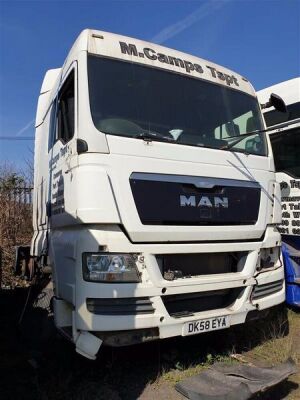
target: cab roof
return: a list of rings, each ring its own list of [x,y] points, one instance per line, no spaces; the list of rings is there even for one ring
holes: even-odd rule
[[[86,51],[90,54],[94,55],[122,60],[168,70],[190,76],[213,82],[234,89],[245,92],[255,97],[255,91],[248,80],[236,72],[207,60],[182,52],[142,40],[99,30],[87,29],[80,33],[71,50],[67,59],[79,51]]]
[[[257,93],[260,103],[265,103],[268,101],[271,94],[272,93],[279,95],[285,101],[286,105],[294,104],[295,103],[300,102],[300,77],[296,77],[296,78],[284,81],[266,88],[261,90]],[[274,109],[273,107],[266,110],[266,112]]]

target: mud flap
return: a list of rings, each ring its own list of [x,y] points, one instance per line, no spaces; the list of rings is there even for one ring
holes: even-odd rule
[[[95,360],[98,352],[103,341],[90,333],[86,331],[81,331],[75,341],[76,348],[76,352],[85,357],[92,360]]]
[[[290,359],[285,362],[271,368],[262,368],[254,366],[244,365],[230,365],[222,363],[218,363],[214,365],[209,369],[195,376],[186,379],[176,384],[176,390],[186,397],[191,400],[246,400],[257,394],[263,392],[285,380],[291,375],[296,373],[297,369],[295,363]]]

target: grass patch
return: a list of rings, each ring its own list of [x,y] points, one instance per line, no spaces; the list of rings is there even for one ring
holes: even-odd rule
[[[277,307],[267,318],[262,321],[252,322],[248,324],[235,327],[230,331],[222,331],[223,338],[222,342],[223,350],[214,352],[207,352],[202,354],[202,361],[183,364],[177,361],[172,368],[162,370],[160,378],[157,383],[162,384],[166,381],[174,384],[183,379],[197,374],[206,369],[215,362],[236,363],[240,361],[265,366],[271,366],[286,361],[290,356],[300,367],[300,348],[295,347],[295,337],[299,336],[300,328],[300,314],[282,307]],[[294,381],[297,381],[297,376]]]
[[[300,329],[300,314],[288,309],[287,317],[287,321],[282,318],[282,316],[278,316],[277,325],[273,319],[269,325],[267,320],[264,332],[268,333],[261,344],[253,348],[250,353],[253,357],[261,361],[265,361],[271,365],[282,362],[286,360],[290,357],[298,364],[300,363],[300,350],[298,346],[295,346]],[[288,321],[288,332],[287,329],[287,323]]]

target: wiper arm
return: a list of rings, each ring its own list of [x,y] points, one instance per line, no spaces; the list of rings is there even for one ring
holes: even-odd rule
[[[155,141],[162,141],[171,142],[175,142],[175,139],[171,137],[166,136],[162,136],[157,134],[153,132],[145,131],[147,132],[141,132],[133,136],[136,138],[144,139],[150,141],[154,140]]]
[[[249,132],[244,134],[232,136],[230,137],[238,137],[238,139],[224,146],[220,147],[221,150],[226,150],[230,149],[240,142],[241,141],[246,137],[254,135],[259,133],[263,133],[268,131],[271,129],[267,128],[269,129],[258,130]]]

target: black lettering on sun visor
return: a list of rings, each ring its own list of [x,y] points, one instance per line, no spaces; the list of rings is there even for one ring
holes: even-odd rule
[[[172,65],[184,69],[188,73],[195,71],[201,75],[204,71],[202,66],[196,63],[167,55],[162,53],[158,53],[153,49],[147,47],[143,48],[141,52],[139,52],[135,44],[128,44],[124,42],[119,42],[120,46],[121,52],[128,55],[141,58],[146,58],[153,61],[157,61],[161,63]],[[239,86],[237,78],[233,75],[229,75],[223,72],[219,71],[215,68],[210,66],[205,67],[209,69],[212,78],[225,82],[229,86],[234,85]]]

